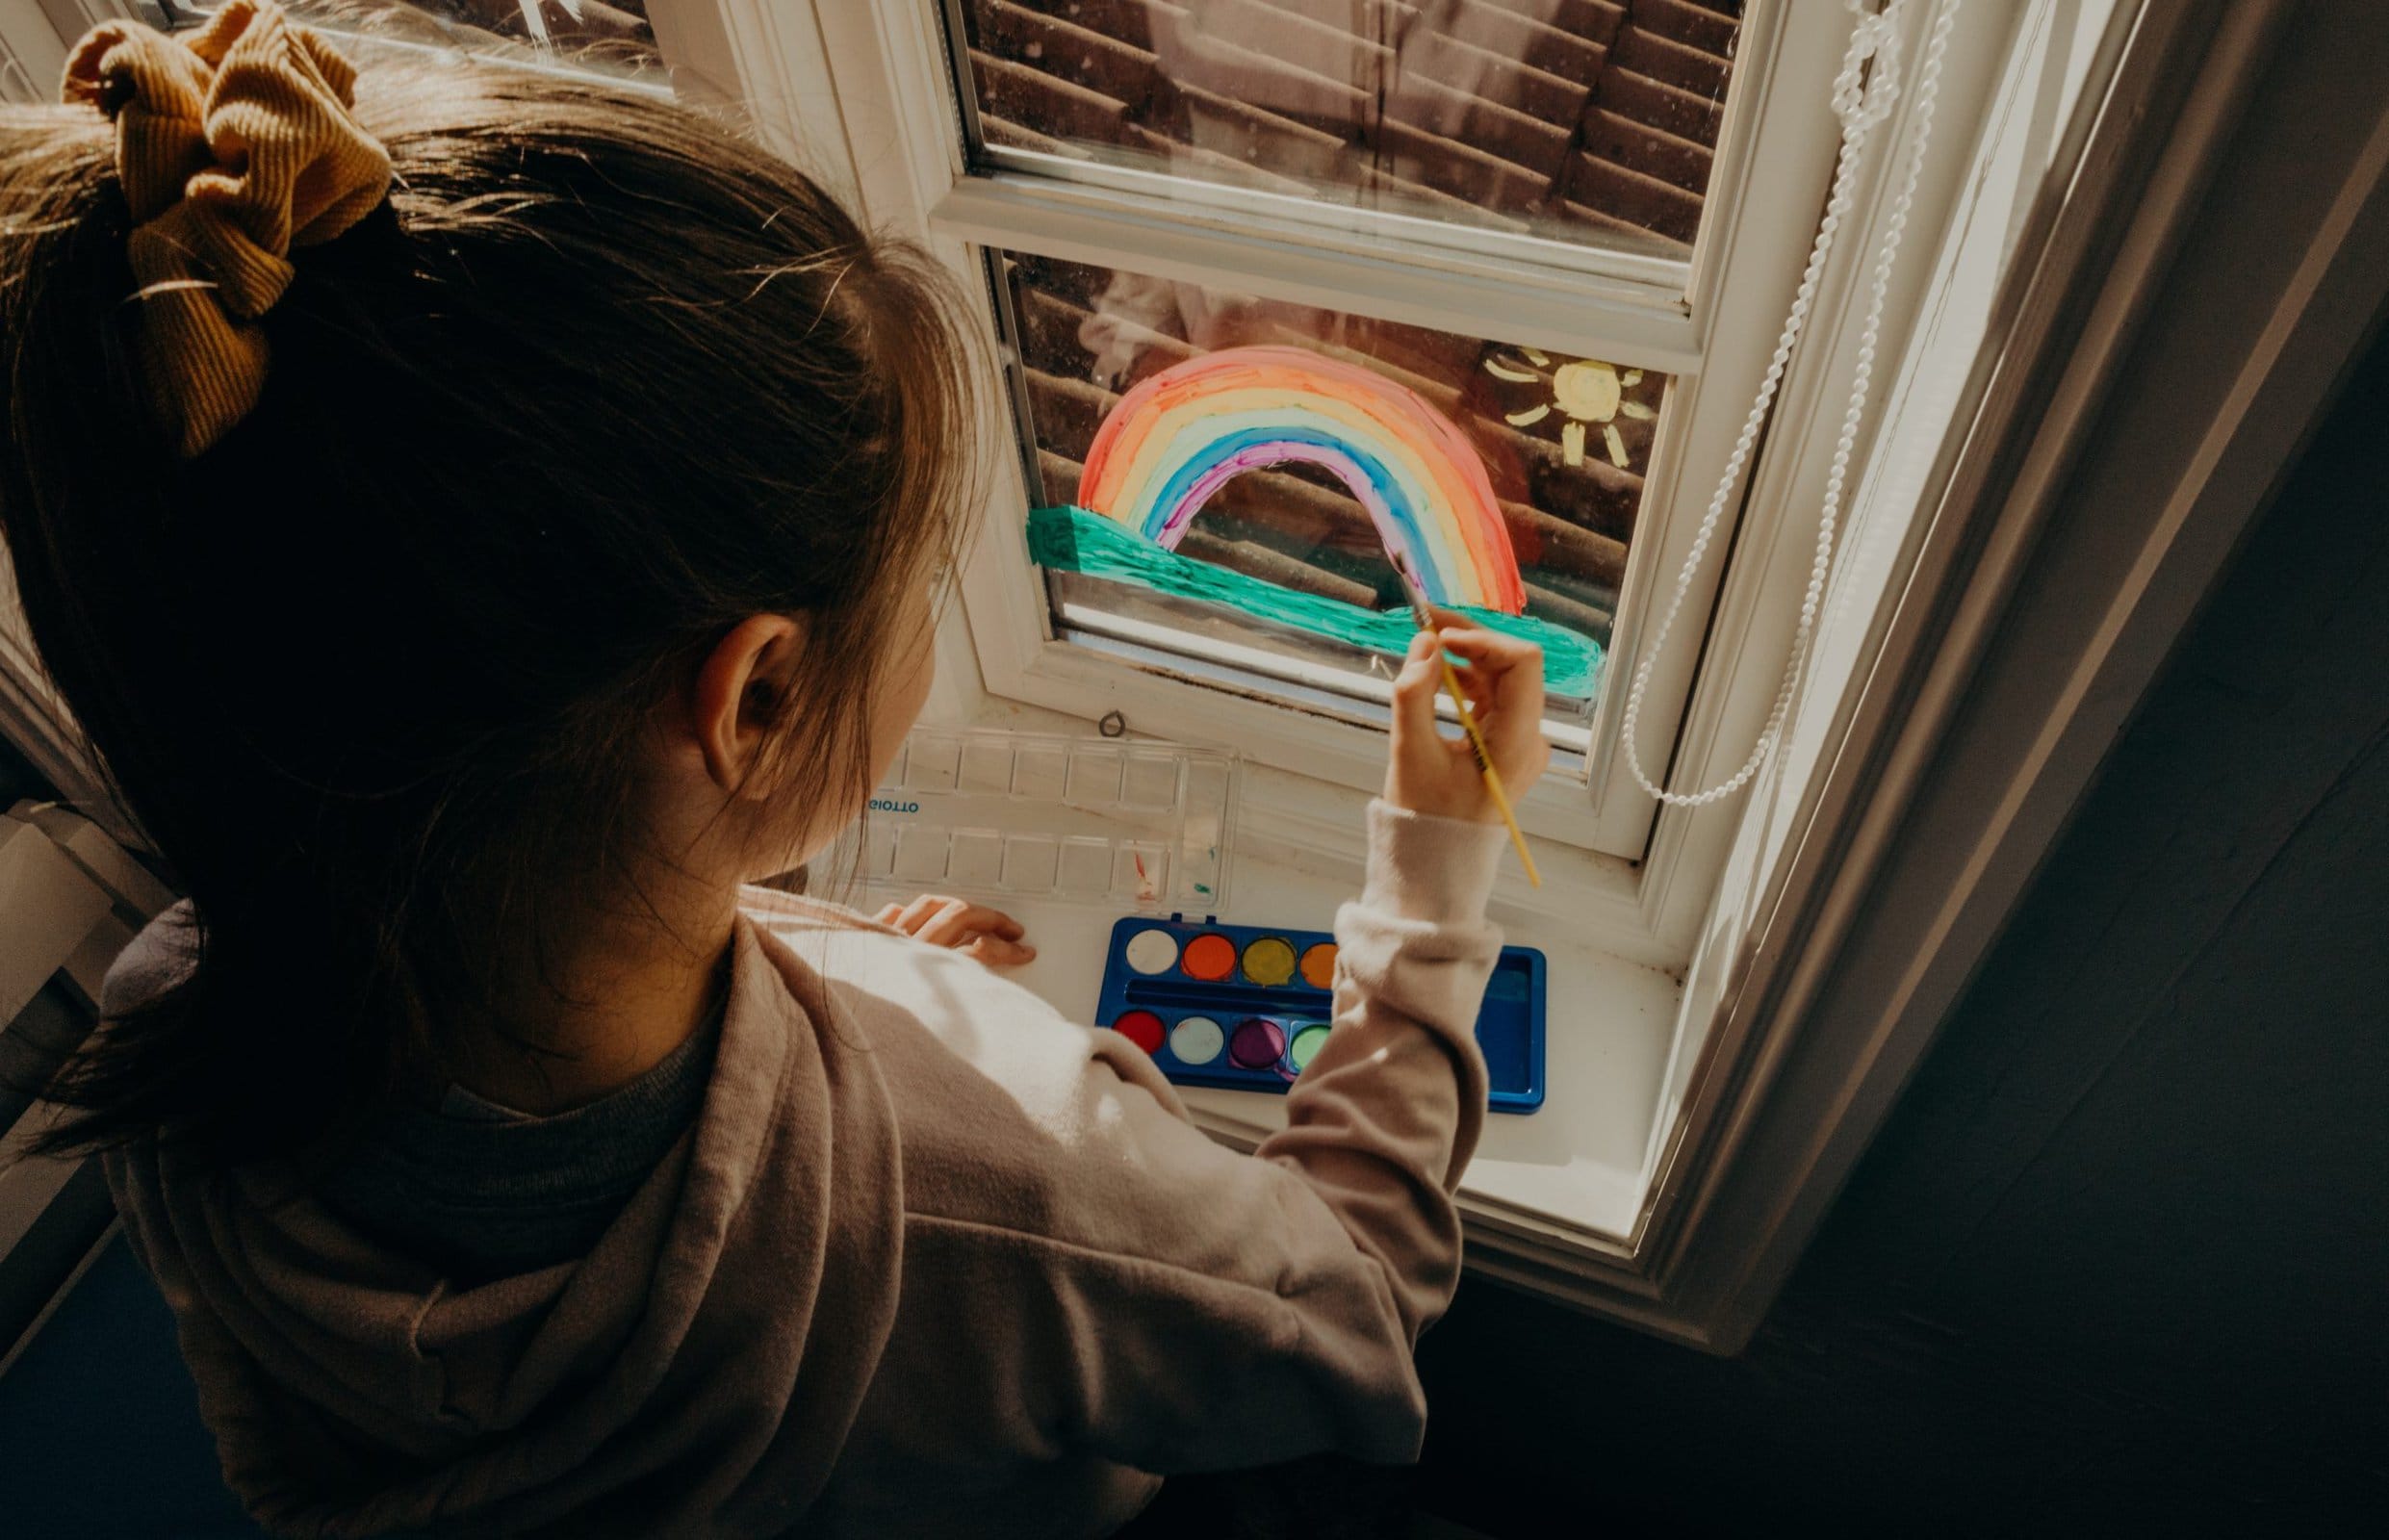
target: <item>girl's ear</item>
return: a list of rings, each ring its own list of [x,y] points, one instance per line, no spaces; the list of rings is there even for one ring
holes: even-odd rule
[[[691,727],[709,779],[726,794],[760,798],[767,789],[751,783],[750,777],[768,731],[780,720],[783,702],[795,684],[797,664],[806,641],[803,621],[788,615],[757,614],[733,626],[699,666],[691,703]]]

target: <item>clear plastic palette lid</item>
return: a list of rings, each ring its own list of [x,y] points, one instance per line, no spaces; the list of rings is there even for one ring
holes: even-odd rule
[[[873,796],[867,816],[830,852],[826,863],[832,872],[857,871],[865,891],[882,896],[929,890],[995,897],[1064,899],[1145,913],[1218,913],[1227,893],[1238,761],[1232,754],[1165,744],[1020,732],[998,729],[917,729]]]

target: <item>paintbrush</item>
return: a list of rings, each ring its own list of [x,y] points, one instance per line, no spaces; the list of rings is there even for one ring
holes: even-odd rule
[[[1500,776],[1493,763],[1486,742],[1463,693],[1455,671],[1440,645],[1435,650],[1436,661],[1486,787],[1506,825],[1530,885],[1541,886],[1539,873],[1529,852]],[[1403,553],[1388,552],[1395,570],[1401,582],[1415,625],[1422,631],[1432,632],[1440,629],[1425,592],[1411,572]]]

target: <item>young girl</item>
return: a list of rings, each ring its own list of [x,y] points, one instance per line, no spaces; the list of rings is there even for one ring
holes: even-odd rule
[[[1245,1156],[1210,1143],[1138,1048],[1070,1023],[982,964],[1021,956],[1019,929],[992,912],[929,902],[873,919],[741,884],[802,863],[857,816],[927,690],[934,577],[961,543],[976,370],[949,287],[909,249],[869,237],[803,175],[681,110],[587,83],[497,69],[356,75],[329,47],[261,0],[230,0],[186,39],[111,22],[73,56],[64,108],[0,116],[0,519],[41,652],[123,794],[191,895],[118,962],[94,1040],[45,1089],[71,1111],[50,1145],[102,1149],[129,1237],[170,1302],[230,1483],[283,1533],[1100,1535],[1138,1512],[1165,1476],[1340,1450],[1375,1462],[1415,1458],[1426,1412],[1409,1352],[1455,1286],[1460,1232],[1451,1195],[1477,1137],[1485,1082],[1470,1026],[1500,939],[1482,911],[1503,842],[1472,760],[1434,728],[1434,646],[1455,654],[1512,789],[1541,772],[1539,657],[1459,623],[1415,646],[1399,680],[1386,795],[1369,808],[1366,887],[1340,914],[1333,1034],[1287,1099],[1288,1128]]]

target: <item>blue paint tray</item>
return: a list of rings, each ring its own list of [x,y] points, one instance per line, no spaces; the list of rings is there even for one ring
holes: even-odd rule
[[[1284,1093],[1324,1037],[1330,1013],[1334,938],[1327,932],[1192,921],[1176,913],[1166,920],[1125,917],[1112,928],[1096,1023],[1123,1033],[1151,1055],[1167,1078],[1179,1084]],[[1546,963],[1541,951],[1511,945],[1498,959],[1477,1019],[1477,1036],[1488,1065],[1491,1110],[1517,1114],[1533,1113],[1544,1101]]]

